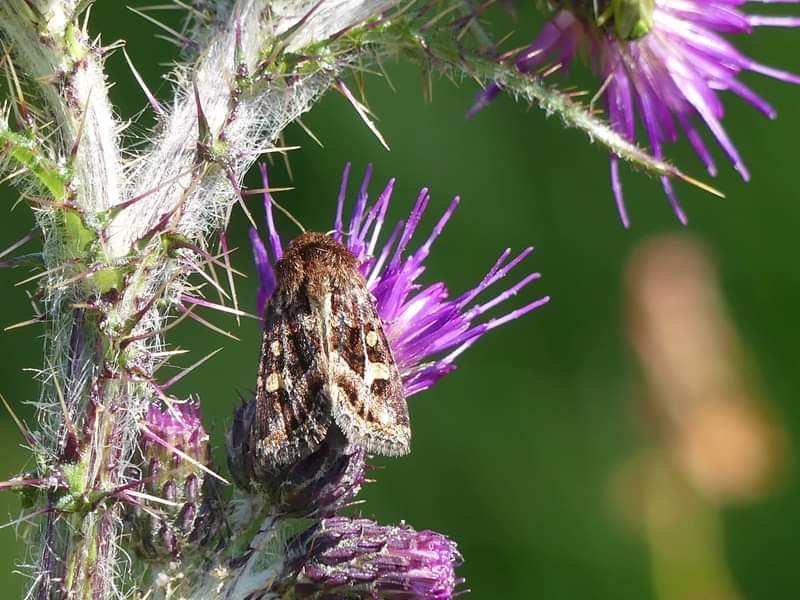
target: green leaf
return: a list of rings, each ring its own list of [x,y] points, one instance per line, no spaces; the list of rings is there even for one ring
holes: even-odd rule
[[[68,169],[59,165],[54,161],[43,154],[41,144],[27,136],[16,133],[6,128],[0,128],[0,143],[3,143],[3,154],[11,158],[24,167],[46,188],[55,201],[64,201],[67,196],[67,185],[71,177]]]

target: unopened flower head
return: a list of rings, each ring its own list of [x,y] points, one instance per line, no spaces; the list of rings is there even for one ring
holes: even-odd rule
[[[210,530],[208,526],[211,521],[213,504],[212,482],[206,471],[210,463],[208,436],[202,424],[198,405],[193,403],[173,404],[163,408],[154,402],[147,411],[140,443],[141,460],[139,492],[132,496],[125,518],[131,527],[133,544],[140,556],[153,559],[175,557],[186,549],[188,542],[196,542],[206,537]]]
[[[757,26],[800,27],[800,17],[748,15],[740,9],[747,0],[638,0],[630,2],[607,0],[596,3],[586,0],[563,0],[555,3],[562,9],[545,25],[537,39],[517,57],[516,67],[523,72],[528,72],[553,59],[557,66],[567,67],[581,50],[589,54],[595,73],[602,79],[602,90],[612,127],[630,141],[635,141],[637,113],[642,124],[653,155],[662,159],[664,142],[676,142],[682,130],[712,177],[717,173],[715,162],[697,125],[702,123],[743,178],[747,181],[750,176],[744,162],[722,124],[724,109],[719,91],[731,91],[771,119],[776,116],[775,108],[739,79],[742,72],[749,71],[794,84],[800,84],[800,76],[763,65],[742,54],[726,37],[730,34],[749,34]],[[617,156],[611,156],[612,187],[623,224],[627,227],[629,222],[624,203]],[[665,175],[661,182],[676,215],[685,224],[686,218],[669,180]],[[495,83],[480,94],[471,112],[476,112],[500,92],[501,88]],[[760,3],[781,3],[796,4],[798,0],[765,1]]]
[[[163,408],[156,403],[150,405],[145,416],[145,429],[142,444],[144,454],[149,457],[163,456],[165,461],[178,465],[188,462],[181,457],[181,453],[203,464],[208,460],[208,436],[203,426],[198,405],[191,402],[175,403]]]
[[[463,562],[454,542],[441,534],[431,531],[416,531],[407,526],[383,526],[367,519],[342,517],[336,517],[322,521],[300,536],[301,546],[305,549],[294,590],[296,598],[353,598],[395,600],[449,600],[462,580],[456,577],[455,568]]]
[[[234,414],[233,423],[226,438],[226,452],[228,465],[236,483],[245,490],[264,492],[269,499],[271,511],[275,514],[309,517],[324,517],[331,516],[351,502],[365,482],[366,456],[364,449],[348,443],[342,432],[333,427],[318,449],[300,461],[287,465],[277,473],[265,471],[253,445],[253,423],[256,416],[256,400],[252,399],[241,404]]]
[[[384,242],[380,240],[395,181],[391,179],[375,202],[370,205],[367,190],[371,175],[369,166],[362,182],[349,220],[345,223],[345,203],[350,164],[345,169],[339,193],[332,235],[354,255],[372,293],[396,362],[401,370],[406,397],[425,390],[454,368],[454,360],[486,332],[515,319],[548,302],[549,297],[538,299],[504,315],[487,321],[479,321],[483,315],[541,276],[533,272],[484,303],[476,303],[478,296],[502,279],[533,251],[530,247],[512,258],[510,250],[504,251],[482,279],[471,289],[456,297],[451,297],[444,283],[440,281],[424,286],[417,282],[426,269],[425,260],[458,204],[459,198],[455,198],[441,216],[426,240],[410,252],[409,246],[430,200],[429,190],[422,188],[407,220],[398,222]],[[251,239],[261,282],[258,298],[258,309],[261,314],[276,284],[271,260],[279,260],[283,254],[283,243],[274,225],[271,200],[267,194],[265,200],[269,241],[272,257],[256,231],[251,230]],[[266,178],[266,170],[262,167],[265,188],[269,187]]]

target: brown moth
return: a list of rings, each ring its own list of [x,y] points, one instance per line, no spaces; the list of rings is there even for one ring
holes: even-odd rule
[[[255,425],[258,455],[270,470],[294,463],[316,451],[332,427],[338,427],[350,443],[363,447],[369,452],[385,455],[401,455],[409,452],[410,440],[409,417],[401,379],[372,296],[358,267],[357,260],[344,246],[325,234],[308,232],[291,242],[284,255],[275,265],[276,287],[264,310],[265,325],[258,372]]]

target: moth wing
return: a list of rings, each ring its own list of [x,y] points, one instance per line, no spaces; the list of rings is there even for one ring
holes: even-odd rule
[[[323,350],[320,326],[308,302],[298,301],[287,306],[270,301],[265,309],[265,323],[258,376],[255,428],[260,452],[268,464],[278,467],[297,462],[315,451],[324,439],[332,423],[330,404],[325,392],[325,379],[327,371],[327,358]]]
[[[363,283],[345,290],[333,290],[329,312],[324,320],[328,327],[326,334],[328,342],[328,371],[327,384],[334,420],[350,441],[363,447],[369,452],[390,456],[407,454],[410,450],[409,415],[400,373],[383,330],[383,323],[376,311],[373,297]]]

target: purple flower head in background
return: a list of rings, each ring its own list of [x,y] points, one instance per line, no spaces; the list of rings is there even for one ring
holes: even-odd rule
[[[559,67],[568,67],[580,49],[588,52],[595,72],[603,81],[602,91],[612,127],[631,141],[635,141],[636,113],[642,123],[653,155],[662,159],[664,142],[676,142],[681,129],[713,177],[717,172],[716,165],[696,126],[698,116],[744,180],[749,180],[749,173],[741,157],[721,124],[725,111],[718,91],[731,91],[770,118],[777,116],[774,107],[738,79],[741,72],[751,71],[794,84],[800,84],[799,76],[759,64],[741,53],[726,39],[725,34],[748,34],[756,26],[800,27],[800,18],[747,15],[738,8],[748,0],[655,0],[653,4],[640,0],[648,22],[645,33],[636,40],[620,39],[616,29],[608,24],[599,27],[591,2],[560,2],[563,7],[544,27],[537,39],[517,57],[516,66],[522,72],[529,72],[552,58]],[[629,226],[618,168],[619,157],[611,156],[612,187],[623,224]],[[494,83],[480,94],[469,115],[476,113],[502,90]],[[685,224],[686,218],[667,177],[662,177],[663,187],[678,218]],[[762,0],[762,3],[796,3],[800,0]]]
[[[384,322],[384,329],[401,373],[407,397],[424,390],[454,368],[454,359],[486,332],[517,318],[548,302],[550,297],[544,297],[497,318],[475,323],[483,314],[514,295],[541,275],[533,273],[481,304],[475,302],[480,294],[503,278],[534,250],[529,247],[513,258],[509,250],[505,251],[476,286],[459,296],[451,298],[443,281],[424,286],[417,282],[425,270],[425,262],[434,241],[438,238],[458,204],[457,196],[442,215],[425,242],[410,251],[408,247],[430,199],[427,189],[422,189],[407,220],[398,222],[384,243],[380,239],[394,184],[393,178],[373,204],[369,205],[367,189],[371,175],[371,166],[367,168],[349,221],[345,226],[344,209],[350,163],[345,168],[339,193],[333,232],[333,238],[349,249],[358,260],[369,289],[375,297],[378,312]],[[250,235],[261,284],[258,295],[258,311],[263,314],[264,307],[275,286],[275,277],[267,248],[254,229]],[[283,244],[274,224],[271,200],[267,192],[265,196],[266,220],[272,259],[279,260],[283,253]],[[268,189],[266,167],[262,165],[263,186]]]

